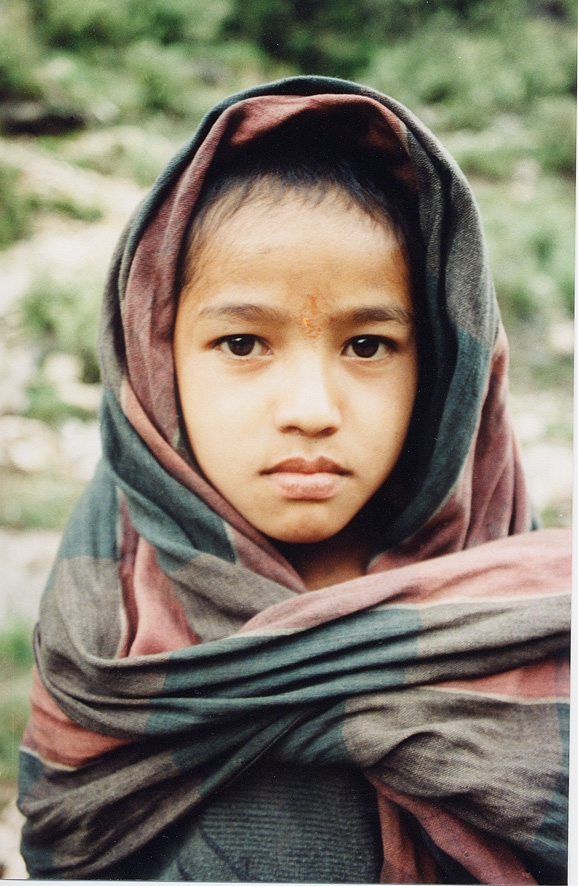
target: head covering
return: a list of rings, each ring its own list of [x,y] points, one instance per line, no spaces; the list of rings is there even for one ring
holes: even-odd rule
[[[22,849],[33,877],[93,877],[184,815],[264,754],[314,765],[339,761],[362,768],[376,789],[388,842],[384,849],[383,882],[427,882],[432,870],[425,845],[436,845],[481,882],[532,883],[541,872],[561,871],[565,864],[566,669],[569,587],[569,536],[561,531],[534,532],[507,403],[507,353],[475,202],[460,169],[432,134],[402,105],[372,90],[342,81],[304,77],[271,84],[231,97],[207,114],[197,133],[169,165],[129,224],[114,257],[105,295],[100,341],[104,393],[101,417],[104,458],[70,522],[43,601],[35,641],[37,671],[32,695],[33,715],[22,744],[20,806],[26,817]],[[354,137],[383,151],[383,162],[416,193],[425,258],[425,305],[434,377],[421,425],[427,438],[419,477],[397,515],[376,528],[379,550],[364,577],[312,593],[278,551],[197,472],[180,428],[172,343],[182,243],[205,176],[218,151],[255,138],[304,113],[319,119],[319,130],[346,106],[358,123]],[[426,835],[419,848],[403,831],[403,816],[410,813]]]

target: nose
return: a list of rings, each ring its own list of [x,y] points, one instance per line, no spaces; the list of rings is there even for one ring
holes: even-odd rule
[[[337,387],[330,367],[325,364],[322,357],[314,356],[307,358],[288,362],[283,367],[283,378],[277,386],[276,394],[277,426],[284,432],[294,432],[313,437],[324,437],[335,433],[341,425],[341,411]]]

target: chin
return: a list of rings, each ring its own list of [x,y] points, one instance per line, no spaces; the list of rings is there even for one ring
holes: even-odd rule
[[[314,544],[324,542],[336,535],[343,527],[340,525],[333,527],[314,525],[307,525],[304,520],[297,525],[291,527],[287,527],[276,532],[268,533],[269,537],[276,541],[288,544]]]

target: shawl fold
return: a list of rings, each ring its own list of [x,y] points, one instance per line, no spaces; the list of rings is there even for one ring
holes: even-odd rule
[[[112,264],[104,302],[101,338],[103,460],[68,524],[43,600],[36,634],[32,714],[21,749],[20,807],[26,817],[22,850],[32,877],[94,878],[197,808],[262,757],[308,765],[343,764],[363,770],[376,791],[384,838],[383,883],[432,882],[437,850],[449,856],[477,882],[509,884],[562,881],[566,862],[570,536],[563,530],[530,531],[532,523],[517,446],[507,408],[507,355],[475,202],[459,169],[427,129],[399,104],[365,88],[335,80],[296,78],[232,97],[212,111],[160,179],[125,231]],[[172,351],[176,277],[181,244],[206,170],[222,145],[240,143],[307,109],[323,119],[345,104],[358,116],[360,138],[375,145],[418,195],[426,261],[427,303],[437,372],[430,407],[435,439],[419,484],[404,509],[382,529],[380,549],[364,577],[309,593],[284,557],[198,474],[180,433]],[[408,816],[419,825],[420,840],[407,831]]]

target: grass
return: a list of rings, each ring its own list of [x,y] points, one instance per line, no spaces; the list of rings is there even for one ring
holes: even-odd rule
[[[81,202],[74,199],[68,195],[58,195],[48,196],[35,193],[29,197],[33,210],[39,213],[51,213],[67,217],[74,220],[92,223],[100,221],[103,216],[102,210],[98,207],[91,204]]]
[[[561,526],[570,528],[572,524],[572,504],[570,500],[559,504],[550,506],[543,510],[541,514],[541,526],[544,528],[557,528]]]
[[[6,249],[18,240],[28,235],[31,231],[33,214],[34,209],[31,201],[27,195],[23,193],[20,185],[21,177],[20,171],[9,165],[2,163],[0,167],[0,249]]]
[[[0,526],[19,530],[32,529],[62,529],[75,503],[86,484],[80,480],[76,480],[54,470],[48,470],[37,473],[27,474],[11,471],[5,468],[0,468]]]
[[[94,420],[96,413],[92,408],[66,402],[59,394],[57,388],[40,369],[27,388],[27,405],[22,414],[27,418],[39,420],[51,427],[57,428],[69,419],[78,419],[82,421]]]
[[[32,234],[34,220],[41,214],[54,214],[68,218],[89,223],[99,221],[102,217],[102,211],[96,206],[76,199],[70,195],[48,195],[29,189],[23,181],[22,171],[8,164],[0,163],[0,249],[7,249],[17,241]]]
[[[31,642],[31,625],[21,620],[13,620],[0,631],[0,783],[14,783],[17,777],[18,763],[18,749],[29,714],[29,704],[28,697],[31,681],[31,672],[33,661]]]
[[[560,177],[540,173],[539,167],[530,162],[519,165],[516,173],[506,182],[493,184],[476,178],[471,181],[481,209],[496,287],[506,321],[536,323],[538,327],[562,318],[572,317],[574,301],[574,184]]]
[[[70,162],[78,166],[96,171],[101,175],[125,177],[144,187],[150,187],[186,137],[185,131],[174,133],[175,127],[152,125],[150,120],[146,126],[126,125],[116,125],[92,132],[80,133],[65,140],[60,139],[56,145],[53,140],[49,147],[56,150]],[[166,135],[162,130],[167,130]]]
[[[39,349],[40,364],[50,353],[61,352],[77,357],[81,368],[80,381],[87,383],[99,382],[99,372],[96,353],[96,340],[101,299],[101,281],[87,276],[62,282],[43,275],[35,281],[20,303],[21,326],[24,336]]]

